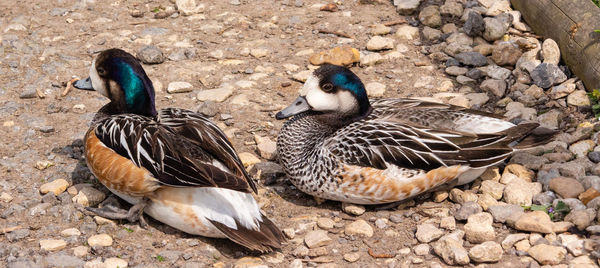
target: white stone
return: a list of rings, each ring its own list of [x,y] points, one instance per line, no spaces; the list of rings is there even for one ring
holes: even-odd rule
[[[370,97],[382,97],[384,94],[386,90],[386,86],[384,84],[377,82],[370,82],[364,87],[366,87],[367,95]]]
[[[81,233],[78,229],[74,228],[69,228],[64,230],[59,234],[64,237],[77,236],[81,235]]]
[[[112,237],[107,234],[97,234],[99,235],[94,235],[88,238],[87,240],[88,244],[90,247],[99,246],[99,247],[110,246],[113,244],[113,240]]]
[[[419,39],[419,28],[407,25],[403,25],[399,26],[396,32],[396,36],[400,39],[409,40],[415,40]]]
[[[128,267],[128,263],[127,261],[120,258],[112,257],[114,258],[109,258],[104,261],[104,266],[107,268],[124,268]]]
[[[187,82],[177,81],[175,82],[168,83],[167,92],[171,94],[177,93],[181,93],[190,92],[193,90],[193,85]]]
[[[379,36],[374,36],[368,41],[367,46],[367,50],[374,51],[376,51],[388,49],[393,49],[394,47],[394,41],[392,38],[388,38]]]
[[[40,247],[42,250],[49,251],[53,251],[60,250],[65,248],[67,244],[65,240],[59,239],[44,239],[39,241]]]
[[[197,99],[200,101],[208,101],[223,102],[233,94],[233,88],[230,84],[225,84],[220,87],[220,88],[204,90],[200,91],[197,95]]]

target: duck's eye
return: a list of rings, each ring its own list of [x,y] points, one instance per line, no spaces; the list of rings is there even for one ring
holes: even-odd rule
[[[100,68],[97,69],[98,74],[101,76],[107,75],[106,74],[106,73],[105,69],[100,67]]]
[[[334,88],[332,84],[331,83],[327,83],[322,86],[323,91],[327,92],[331,92],[333,89]]]

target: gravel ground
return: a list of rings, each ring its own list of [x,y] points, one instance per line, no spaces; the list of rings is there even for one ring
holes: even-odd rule
[[[590,103],[583,85],[562,63],[556,42],[536,37],[505,0],[429,0],[371,0],[326,2],[305,0],[261,1],[108,1],[80,0],[36,1],[0,1],[0,168],[0,266],[14,267],[259,267],[432,267],[459,266],[504,267],[536,267],[547,264],[562,267],[597,267],[600,196],[600,147],[597,142],[600,126],[590,112]],[[293,100],[309,72],[324,62],[353,64],[352,70],[362,78],[371,97],[421,97],[501,114],[514,122],[531,120],[561,131],[555,142],[515,154],[504,166],[490,169],[475,182],[459,188],[438,191],[392,206],[353,206],[330,201],[320,204],[291,186],[276,163],[274,142],[283,122],[274,119],[274,114]],[[139,57],[157,89],[157,106],[193,109],[209,116],[225,131],[261,186],[257,198],[266,214],[281,227],[289,241],[280,251],[259,256],[229,241],[191,236],[152,220],[147,231],[127,222],[116,222],[91,215],[83,209],[111,197],[110,192],[95,180],[83,161],[81,140],[95,111],[107,102],[97,93],[77,90],[62,94],[70,78],[86,76],[91,60],[100,50],[119,47]]]

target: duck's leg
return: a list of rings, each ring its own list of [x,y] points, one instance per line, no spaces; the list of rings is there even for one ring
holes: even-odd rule
[[[140,227],[146,229],[148,225],[143,215],[143,211],[145,207],[149,201],[147,198],[143,198],[141,201],[134,205],[128,210],[121,209],[111,204],[105,204],[102,208],[98,208],[86,207],[86,211],[87,210],[99,216],[110,219],[117,220],[123,220],[125,219],[131,222],[139,221]]]

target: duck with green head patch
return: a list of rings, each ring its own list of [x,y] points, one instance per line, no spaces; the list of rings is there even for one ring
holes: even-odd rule
[[[300,190],[318,198],[361,204],[380,204],[401,201],[445,184],[459,185],[471,182],[484,172],[486,168],[501,163],[516,150],[546,142],[553,137],[555,131],[542,128],[536,123],[528,122],[515,125],[496,115],[456,106],[411,99],[384,99],[369,101],[364,85],[357,76],[344,66],[325,65],[315,70],[305,83],[298,98],[289,106],[276,115],[277,119],[293,118],[284,124],[278,137],[277,146],[280,161],[292,183]]]
[[[120,49],[110,49],[100,53],[92,62],[89,78],[77,81],[74,85],[78,89],[96,90],[111,100],[97,112],[84,139],[86,162],[91,171],[110,191],[133,205],[128,212],[111,205],[87,209],[101,216],[113,219],[139,220],[145,226],[142,213],[146,213],[155,219],[187,233],[211,237],[221,237],[228,238],[250,249],[265,252],[278,248],[285,239],[275,224],[262,214],[252,194],[257,189],[231,144],[220,129],[206,118],[189,110],[170,108],[157,111],[154,104],[155,94],[152,84],[139,62],[130,54]]]

